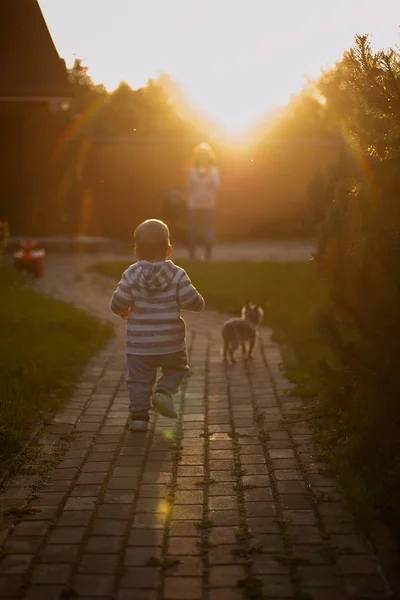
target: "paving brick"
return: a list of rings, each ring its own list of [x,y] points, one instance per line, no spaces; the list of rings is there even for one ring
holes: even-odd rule
[[[164,596],[165,600],[201,600],[202,596],[202,580],[199,578],[179,577],[167,577],[165,580]]]
[[[275,599],[286,598],[291,599],[295,597],[294,592],[293,586],[291,581],[289,575],[271,575],[270,574],[266,575],[259,576],[262,582],[264,593],[267,598]]]
[[[99,495],[101,488],[101,484],[96,484],[98,485],[79,485],[75,486],[71,493],[71,497],[94,497]]]
[[[124,490],[107,490],[104,496],[104,504],[115,504],[119,507],[122,505],[131,505],[135,496],[135,491],[129,490]],[[114,507],[114,514],[116,512]]]
[[[133,519],[133,526],[138,527],[156,529],[162,529],[165,527],[167,516],[167,510],[165,510],[165,513],[136,513]]]
[[[125,520],[109,519],[96,519],[92,527],[91,531],[92,535],[115,535],[119,536],[125,534],[126,524]]]
[[[230,449],[221,450],[210,450],[210,459],[233,459],[233,451],[234,450]]]
[[[337,586],[339,582],[335,574],[332,566],[328,565],[302,565],[297,568],[297,573],[301,580],[303,585],[311,587],[325,587],[329,588]]]
[[[209,488],[208,492],[210,497],[213,496],[232,496],[234,493],[234,482],[227,482],[223,483],[219,483],[210,485]]]
[[[161,498],[155,497],[157,498],[140,498],[136,505],[136,511],[139,513],[163,513],[166,511],[167,505],[165,498]]]
[[[78,553],[79,547],[78,545],[68,544],[61,544],[63,545],[55,544],[47,544],[40,554],[39,560],[43,563],[71,563],[75,561]]]
[[[89,553],[94,553],[98,554],[107,553],[119,553],[121,549],[123,540],[122,536],[113,536],[109,535],[105,536],[98,535],[92,536],[88,539],[86,547],[86,551]]]
[[[105,472],[102,472],[98,473],[83,473],[79,475],[76,482],[77,484],[82,485],[101,484],[105,481],[106,474]]]
[[[317,527],[313,526],[300,526],[288,524],[286,529],[289,538],[293,544],[321,544],[321,535]]]
[[[307,510],[307,509],[311,510],[312,507],[310,499],[306,494],[292,494],[280,494],[280,499],[283,509],[292,510]]]
[[[280,528],[276,518],[258,517],[248,517],[247,522],[249,527],[252,532],[265,533],[280,534]]]
[[[209,508],[212,510],[237,510],[237,497],[232,495],[233,496],[229,496],[224,495],[220,496],[213,496],[209,498]]]
[[[138,479],[134,477],[130,478],[131,477],[126,477],[122,478],[118,477],[112,477],[108,483],[108,490],[121,490],[127,493],[131,493],[137,489],[137,485]]]
[[[256,488],[270,488],[270,481],[268,477],[268,476],[246,475],[245,474],[242,478],[243,485],[246,486],[252,486]]]
[[[124,564],[131,566],[146,566],[147,561],[151,558],[160,558],[161,554],[161,546],[157,546],[141,547],[133,546],[126,549],[124,556]]]
[[[203,575],[203,561],[199,555],[187,556],[189,555],[167,555],[168,557],[180,562],[167,570],[169,575],[176,577],[196,577],[201,578]]]
[[[154,590],[140,590],[136,589],[134,598],[130,589],[124,589],[119,591],[116,597],[116,600],[158,600],[158,592]]]
[[[34,571],[32,580],[33,584],[58,584],[62,585],[67,583],[71,573],[72,568],[70,564],[41,564],[36,567]]]
[[[33,555],[16,554],[18,555],[6,555],[1,559],[0,564],[0,575],[17,575],[26,573],[33,558]]]
[[[225,565],[221,566],[211,566],[209,572],[209,580],[211,588],[216,588],[220,587],[225,588],[228,586],[235,588],[238,580],[243,579],[245,575],[244,567],[240,565],[228,566]]]
[[[265,465],[266,461],[265,462],[265,457],[262,455],[245,455],[241,457],[241,463],[244,469],[247,469],[249,464],[250,465],[257,464],[261,464]]]
[[[255,532],[252,539],[255,544],[259,544],[262,546],[263,552],[267,553],[280,554],[284,553],[285,548],[282,536],[278,534],[265,533]]]
[[[204,467],[199,465],[195,466],[179,466],[178,469],[178,477],[202,477],[204,474]]]
[[[24,595],[24,600],[61,600],[65,585],[56,585],[32,584],[29,588],[25,596]]]
[[[247,561],[245,558],[241,557],[235,552],[238,548],[237,544],[225,545],[213,547],[209,550],[208,559],[210,565],[226,565],[243,564]]]
[[[198,546],[199,538],[198,536],[194,537],[170,537],[168,540],[167,552],[171,555],[199,555],[199,550]]]
[[[83,465],[82,469],[82,473],[107,473],[111,465],[112,455],[109,455],[109,460],[103,462],[97,461],[88,461]]]
[[[231,587],[223,589],[218,588],[213,590],[210,590],[209,595],[209,600],[243,600],[243,595],[240,589],[233,589]]]
[[[232,526],[239,525],[239,515],[237,509],[233,510],[209,510],[209,517],[213,522],[215,526]]]
[[[213,480],[217,483],[231,482],[233,485],[236,481],[236,477],[233,475],[233,471],[229,470],[230,471],[210,470],[210,478]]]
[[[100,519],[126,520],[129,518],[131,507],[128,503],[120,504],[118,505],[117,510],[114,503],[100,505],[98,509],[97,516]]]
[[[343,556],[338,556],[337,563],[339,568],[342,573],[348,575],[369,575],[376,574],[377,571],[375,562],[370,555],[365,554],[365,555],[359,554],[361,555],[349,556],[351,555]]]
[[[316,526],[316,517],[313,511],[309,510],[283,510],[283,517],[287,520],[294,525],[309,525]]]
[[[121,588],[138,589],[154,589],[157,587],[159,580],[159,571],[153,567],[131,567],[126,566],[121,581]]]
[[[201,505],[203,501],[204,492],[201,490],[195,490],[191,491],[176,491],[174,503],[176,505],[188,505],[192,504],[197,505]]]
[[[289,575],[289,569],[288,565],[283,561],[278,561],[275,556],[259,555],[255,555],[253,558],[253,565],[252,567],[254,575]]]
[[[13,536],[44,536],[46,533],[51,523],[50,521],[23,521],[15,527],[13,532]]]
[[[307,491],[306,485],[304,481],[290,480],[279,480],[277,484],[278,491],[282,494],[305,494]]]
[[[239,527],[226,527],[222,526],[220,527],[213,527],[210,535],[210,539],[211,543],[216,544],[236,544],[236,535],[239,531]]]
[[[346,596],[342,589],[334,588],[316,588],[308,587],[302,584],[301,589],[304,595],[305,593],[310,600],[345,600]]]
[[[150,485],[152,484],[146,485],[142,484],[140,488],[140,498],[155,498],[166,499],[168,495],[168,489],[165,484],[155,485]]]
[[[357,535],[353,534],[349,535],[345,534],[332,534],[331,537],[331,543],[340,550],[341,553],[348,554],[368,554],[367,545],[363,538]]]
[[[25,538],[21,537],[16,537],[12,536],[8,536],[4,544],[3,549],[6,554],[35,554],[39,548],[42,542],[42,538],[29,537]]]
[[[196,505],[174,505],[172,512],[172,520],[198,520],[202,518],[203,510],[202,506]]]
[[[161,546],[163,538],[163,531],[158,530],[154,530],[133,528],[130,533],[129,540],[128,544],[132,546]]]
[[[275,505],[271,502],[245,502],[245,507],[246,513],[248,518],[255,517],[276,517],[277,516]]]
[[[292,547],[293,555],[298,558],[305,563],[312,565],[327,565],[331,564],[331,558],[327,549],[326,546],[317,544],[308,546],[303,544],[293,544]]]
[[[90,574],[78,574],[75,581],[74,588],[79,595],[97,597],[102,596],[107,597],[112,594],[114,583],[114,578],[112,575]]]
[[[270,449],[269,454],[271,459],[291,459],[295,458],[295,455],[294,450],[290,449],[285,449],[281,448],[283,449]]]
[[[53,544],[76,544],[80,542],[84,535],[85,531],[85,527],[55,527],[51,532],[48,539],[48,543]]]
[[[70,497],[66,502],[64,510],[67,511],[73,511],[90,510],[95,507],[97,501],[97,497]]]

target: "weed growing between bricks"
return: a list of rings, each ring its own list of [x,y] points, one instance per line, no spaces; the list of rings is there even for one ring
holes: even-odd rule
[[[239,439],[247,435],[236,431],[234,417],[231,394],[231,388],[229,379],[227,376],[227,391],[229,407],[230,426],[231,430],[228,434],[232,441],[233,451],[234,469],[232,473],[236,479],[235,483],[232,488],[236,492],[239,514],[239,530],[236,534],[237,547],[233,552],[244,559],[245,578],[237,580],[237,585],[241,590],[245,598],[256,600],[263,599],[263,594],[262,581],[253,575],[252,568],[252,556],[256,553],[262,553],[262,545],[251,544],[253,536],[248,525],[245,504],[245,491],[246,487],[242,478],[246,475],[246,471],[242,466],[240,456],[240,448]]]
[[[326,531],[318,509],[318,506],[321,500],[309,484],[307,480],[307,471],[302,462],[294,439],[292,433],[290,420],[286,419],[285,408],[279,396],[268,361],[266,356],[264,346],[260,344],[261,354],[263,363],[274,390],[274,394],[283,418],[280,423],[281,428],[287,433],[299,469],[306,484],[306,492],[309,498],[312,509],[315,515],[316,523],[321,535],[321,539],[324,544],[326,553],[335,569],[335,559],[330,542],[330,537]],[[297,600],[307,600],[309,594],[302,589],[302,582],[297,572],[297,568],[303,564],[303,561],[294,555],[292,545],[287,533],[286,525],[288,524],[283,515],[276,481],[273,475],[273,468],[267,446],[263,441],[263,448],[266,461],[268,466],[269,474],[278,516],[277,520],[280,526],[285,546],[285,552],[287,556],[287,561]],[[251,371],[247,368],[247,377],[252,394],[252,402],[254,409],[255,421],[260,428],[258,416],[260,412],[254,392]],[[341,592],[345,593],[344,587],[341,585]]]
[[[53,445],[50,453],[46,452],[41,442],[43,436],[51,430],[52,422],[48,422],[39,430],[28,445],[13,462],[5,480],[0,490],[0,495],[7,491],[13,484],[14,478],[20,475],[32,476],[33,482],[26,487],[29,491],[23,504],[18,505],[6,508],[3,512],[3,516],[10,521],[9,529],[11,533],[18,524],[26,517],[40,514],[41,509],[33,506],[34,502],[40,498],[41,494],[52,481],[51,475],[54,470],[62,461],[68,451],[75,436],[73,433],[60,435],[58,440]],[[8,554],[2,551],[2,558]],[[53,517],[53,522],[57,518]]]
[[[200,542],[198,542],[198,547],[202,561],[203,577],[203,586],[207,589],[209,582],[209,551],[212,546],[209,536],[214,523],[209,518],[209,499],[210,487],[215,481],[210,478],[210,436],[208,418],[209,373],[210,349],[211,341],[209,338],[205,359],[205,367],[204,388],[203,392],[205,401],[204,406],[204,419],[203,428],[204,448],[203,454],[204,468],[203,496],[202,519],[195,524],[200,533]]]
[[[40,463],[38,469],[39,479],[34,485],[29,498],[29,504],[38,498],[45,485],[50,482],[54,469],[60,462],[67,452],[74,437],[74,431],[56,442],[54,451]],[[29,567],[24,575],[23,582],[21,589],[21,598],[24,592],[29,587],[35,568],[38,564],[40,553],[43,550],[56,522],[62,513],[78,478],[80,474],[80,467],[70,482],[68,488],[64,493],[49,527],[42,539],[37,551]],[[90,444],[86,450],[82,452],[81,465],[85,463],[98,434],[104,423],[111,408],[115,393],[109,396],[108,408],[100,422],[96,433],[93,434]],[[72,584],[76,569],[73,568],[69,580],[63,591],[63,598],[72,598],[76,596],[74,588]],[[82,408],[81,417],[85,414],[90,402],[91,393]],[[98,378],[100,382],[105,370],[105,366]]]
[[[276,520],[278,524],[284,547],[284,554],[282,557],[288,567],[294,588],[296,594],[300,593],[299,582],[296,572],[296,565],[290,540],[287,534],[287,521],[284,517],[278,489],[277,482],[274,476],[274,471],[267,445],[270,438],[269,433],[264,429],[265,421],[265,415],[261,410],[257,402],[253,386],[251,368],[247,366],[246,371],[247,379],[250,392],[250,397],[253,410],[253,420],[263,452],[268,471],[268,476],[272,492],[273,501],[277,515]],[[265,365],[268,369],[265,359],[265,355],[263,355]],[[257,598],[257,596],[251,596],[249,597]],[[274,390],[275,396],[276,398],[276,390]],[[251,588],[251,593],[254,593]]]

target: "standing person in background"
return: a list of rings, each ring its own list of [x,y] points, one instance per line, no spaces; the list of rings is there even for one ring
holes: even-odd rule
[[[215,155],[212,149],[208,144],[202,143],[196,147],[193,154],[192,167],[187,176],[186,184],[188,215],[188,242],[190,259],[194,261],[196,254],[197,239],[200,234],[204,240],[206,260],[211,260],[213,241],[213,225],[216,200],[216,193],[220,183],[219,171],[216,165]]]

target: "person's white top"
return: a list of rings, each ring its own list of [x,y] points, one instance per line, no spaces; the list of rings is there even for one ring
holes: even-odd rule
[[[208,168],[198,169],[200,168],[193,168],[189,171],[186,182],[187,198],[188,208],[211,209],[215,208],[217,190],[220,184],[220,179],[218,167],[213,166]]]

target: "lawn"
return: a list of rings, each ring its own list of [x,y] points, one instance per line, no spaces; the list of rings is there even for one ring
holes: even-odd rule
[[[23,284],[17,273],[9,267],[0,265],[0,290],[1,296],[0,313],[0,461],[2,465],[11,459],[19,450],[36,424],[41,422],[50,414],[54,412],[73,390],[83,368],[92,355],[97,352],[111,334],[111,328],[64,303],[44,297]]]
[[[204,296],[207,307],[238,316],[242,305],[247,301],[261,304],[265,312],[264,323],[274,330],[275,339],[287,343],[296,353],[296,363],[288,366],[288,374],[292,380],[299,384],[297,391],[306,393],[316,386],[316,369],[323,350],[315,328],[315,317],[318,310],[325,302],[325,291],[316,273],[316,265],[312,262],[294,262],[288,263],[266,262],[258,263],[214,262],[209,263],[180,261],[179,263],[188,273],[193,283]],[[118,281],[127,264],[118,261],[96,265],[93,270]]]

